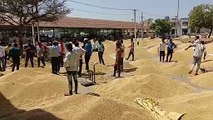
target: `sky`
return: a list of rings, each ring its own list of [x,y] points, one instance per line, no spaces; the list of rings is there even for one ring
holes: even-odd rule
[[[67,8],[68,6],[72,10],[70,14],[67,16],[76,17],[86,18],[99,19],[111,20],[128,21],[132,21],[134,17],[134,13],[133,10],[120,10],[104,9],[90,6],[76,3],[71,1],[76,1],[93,5],[106,7],[124,9],[137,9],[137,21],[140,21],[142,10],[144,13],[144,19],[152,18],[156,19],[157,18],[163,18],[166,16],[170,16],[170,18],[174,17],[178,14],[177,13],[178,0],[67,0]],[[180,7],[179,16],[182,17],[188,17],[189,12],[193,9],[193,7],[198,5],[201,4],[213,4],[213,0],[180,0]]]

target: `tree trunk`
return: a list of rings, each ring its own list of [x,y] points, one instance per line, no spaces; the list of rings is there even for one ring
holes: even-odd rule
[[[209,34],[208,38],[210,38],[212,34],[213,28],[211,28]]]
[[[21,56],[23,57],[23,35],[24,27],[23,26],[19,26],[18,32],[19,36],[18,34],[19,38],[19,44],[21,52]]]

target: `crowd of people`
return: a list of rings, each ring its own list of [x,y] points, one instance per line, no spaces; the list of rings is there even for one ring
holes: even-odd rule
[[[77,87],[78,83],[77,81],[77,77],[82,77],[83,56],[84,56],[85,66],[86,71],[89,72],[90,70],[90,65],[89,67],[91,57],[93,52],[98,52],[99,63],[105,65],[104,59],[103,55],[104,55],[105,48],[103,42],[102,44],[103,39],[97,40],[98,45],[94,47],[91,42],[88,38],[84,38],[83,45],[84,46],[80,47],[79,41],[73,40],[75,41],[69,41],[67,42],[63,40],[65,39],[59,39],[61,40],[56,39],[51,42],[47,43],[44,43],[38,42],[36,46],[34,45],[33,45],[32,41],[29,41],[21,47],[15,40],[11,43],[9,43],[6,47],[0,46],[0,69],[1,71],[5,71],[8,63],[7,62],[9,59],[12,63],[12,72],[20,69],[20,65],[22,61],[22,57],[23,57],[25,61],[24,67],[27,68],[28,64],[29,60],[33,69],[35,66],[34,61],[36,57],[37,59],[37,67],[45,67],[46,65],[46,61],[49,60],[51,64],[52,72],[52,73],[57,75],[60,74],[60,68],[64,66],[66,70],[69,83],[69,93],[65,95],[72,95],[72,79],[74,80],[75,84],[75,92],[77,95]],[[41,65],[42,62],[42,66]]]
[[[12,59],[12,72],[20,69],[21,57],[24,56],[25,60],[24,68],[28,67],[28,63],[30,59],[31,67],[34,67],[34,58],[37,57],[38,67],[45,67],[46,65],[46,61],[49,60],[51,64],[52,73],[57,75],[60,74],[60,68],[65,67],[67,74],[68,83],[69,89],[68,93],[65,94],[65,96],[69,96],[73,94],[72,89],[72,81],[74,81],[75,88],[74,93],[78,95],[78,77],[82,77],[83,56],[85,64],[85,69],[88,73],[90,70],[90,60],[93,52],[98,52],[99,63],[105,65],[104,57],[105,47],[102,39],[96,40],[93,45],[88,38],[84,38],[82,47],[80,47],[80,42],[75,40],[70,42],[67,42],[62,39],[58,40],[58,39],[46,44],[39,41],[35,47],[30,40],[28,43],[23,45],[23,51],[16,41],[11,42],[5,47],[0,46],[0,70],[3,71],[6,69],[8,60]],[[125,58],[125,50],[126,48],[122,39],[117,40],[116,45],[115,53],[116,53],[114,68],[114,72],[112,76],[117,77],[121,77],[121,74],[124,70],[124,59],[128,60],[132,55],[132,61],[134,61],[135,44],[133,38],[131,38],[131,42],[128,48],[130,49],[129,54],[127,58]],[[173,42],[172,38],[168,38],[167,42],[165,42],[166,38],[162,38],[162,40],[158,48],[158,53],[160,58],[160,62],[171,62],[172,60],[174,49],[178,46]],[[206,57],[206,49],[204,45],[204,42],[200,40],[198,35],[195,42],[186,49],[187,50],[192,47],[194,48],[194,52],[193,56],[194,60],[194,64],[191,71],[189,73],[191,74],[196,64],[197,68],[195,74],[198,75],[198,71],[200,68],[201,60],[202,56]],[[167,48],[167,56],[166,53],[166,46]],[[166,60],[164,59],[166,55]],[[42,62],[42,66],[41,65]]]

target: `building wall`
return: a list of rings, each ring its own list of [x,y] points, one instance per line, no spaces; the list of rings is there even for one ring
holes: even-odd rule
[[[178,36],[185,35],[189,34],[191,31],[189,27],[189,19],[187,18],[182,18],[180,19],[179,19],[177,27],[177,34]],[[176,21],[174,17],[172,20],[171,18],[172,26],[172,34],[176,34],[173,32],[175,32],[176,26]]]

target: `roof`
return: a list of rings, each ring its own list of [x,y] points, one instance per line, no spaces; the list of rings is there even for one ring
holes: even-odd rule
[[[54,22],[40,22],[40,27],[53,28],[90,28],[107,29],[134,29],[135,25],[133,22],[118,21],[106,20],[95,19],[81,18],[68,17],[64,17]],[[9,26],[14,27],[7,23],[0,23],[0,27],[2,27]],[[137,28],[140,29],[141,29],[141,24],[137,23]],[[145,25],[144,28],[146,29]]]
[[[68,28],[104,28],[108,29],[106,28],[121,29],[133,29],[135,25],[133,22],[116,21],[104,20],[94,19],[78,18],[68,17],[64,17],[64,18],[57,20],[59,21],[51,22],[41,22],[40,25],[42,27],[57,27],[61,28],[59,27]],[[140,26],[138,23],[137,27],[140,28]]]

